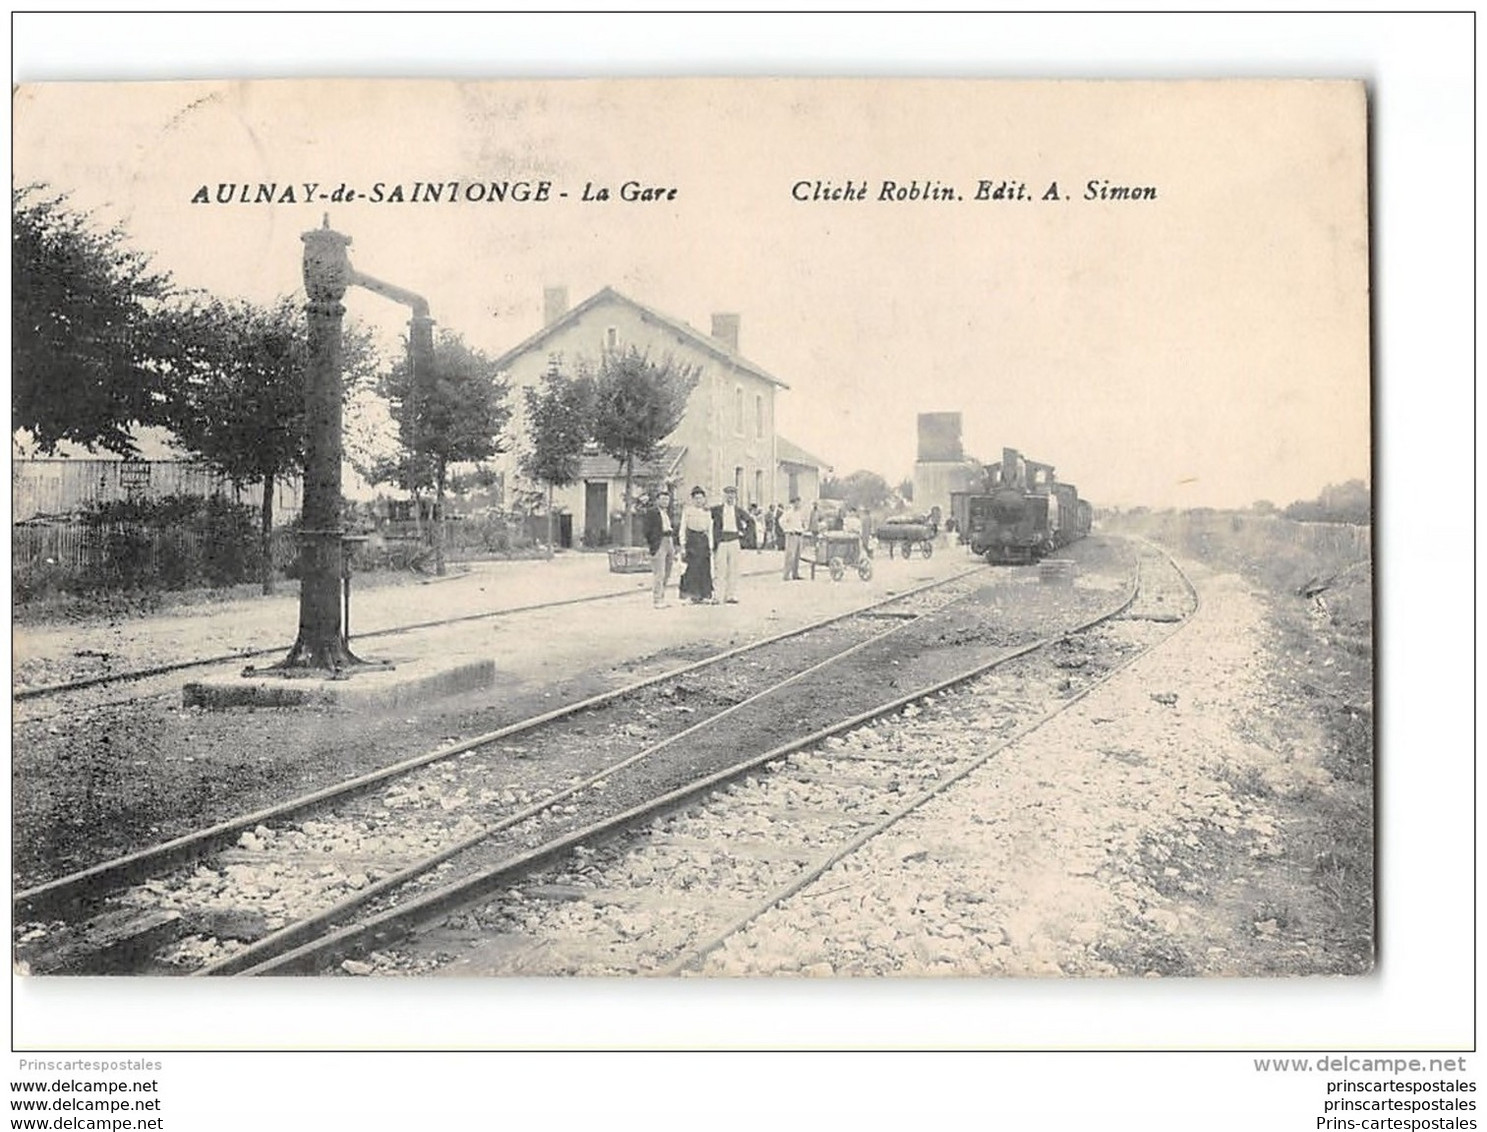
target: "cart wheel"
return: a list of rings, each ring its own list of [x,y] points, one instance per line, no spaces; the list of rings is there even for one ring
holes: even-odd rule
[[[840,581],[844,575],[845,569],[843,561],[840,557],[832,557],[829,562],[829,567],[830,575],[833,581]]]
[[[932,556],[933,552],[933,542],[927,540],[921,544],[921,549],[924,557],[928,558]]]
[[[912,557],[913,546],[912,542],[905,541],[901,546],[902,556],[906,561]]]
[[[857,571],[861,580],[865,582],[871,579],[873,571],[872,563],[871,559],[865,558],[858,561],[856,565]]]

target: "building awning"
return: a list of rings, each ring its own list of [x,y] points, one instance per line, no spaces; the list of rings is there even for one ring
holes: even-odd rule
[[[782,465],[789,465],[805,469],[819,469],[828,472],[832,470],[830,465],[782,436],[776,435],[776,460]]]
[[[654,459],[636,465],[634,475],[637,482],[672,482],[677,478],[681,461],[687,450],[685,446],[663,446]],[[604,452],[581,456],[579,474],[579,480],[623,479],[625,475],[625,464]]]

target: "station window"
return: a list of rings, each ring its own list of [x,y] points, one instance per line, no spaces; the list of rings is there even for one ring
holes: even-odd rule
[[[608,350],[613,350],[617,348],[618,334],[617,327],[611,326],[606,328],[605,335],[605,348]]]
[[[764,400],[762,395],[756,395],[755,400],[755,408],[756,438],[762,438],[765,433],[765,419]]]
[[[744,393],[741,386],[736,386],[734,402],[734,416],[735,432],[741,436],[744,432]]]

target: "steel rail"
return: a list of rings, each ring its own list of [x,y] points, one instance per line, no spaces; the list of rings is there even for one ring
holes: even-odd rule
[[[382,942],[405,933],[417,923],[477,900],[537,867],[587,841],[618,833],[770,762],[894,712],[915,701],[979,677],[991,669],[1051,645],[1115,617],[1130,607],[1139,592],[1139,574],[1117,606],[1055,635],[1009,649],[994,658],[947,679],[928,685],[740,762],[578,830],[571,831],[505,861],[353,925],[343,927],[244,969],[233,965],[230,973],[252,975],[294,973],[313,969],[328,952],[335,956],[369,938]],[[227,961],[200,973],[229,973]]]
[[[259,939],[243,950],[192,973],[210,975],[238,973],[294,946],[298,942],[382,896],[430,872],[448,860],[541,813],[689,737],[711,728],[744,708],[903,630],[915,622],[905,621],[819,661],[683,729],[485,827],[431,855],[352,893],[336,904]],[[946,603],[951,606],[964,597]]]
[[[12,692],[12,700],[18,702],[77,691],[108,684],[137,681],[193,668],[282,654],[291,646],[285,645],[236,651],[210,657],[184,660],[143,668],[84,678],[74,681],[24,687]],[[379,629],[354,635],[351,640],[361,641],[517,614],[636,595],[645,592],[639,583],[630,589],[509,607],[500,609]],[[765,576],[779,571],[743,571],[745,577]],[[25,721],[29,723],[54,718],[48,715]]]
[[[980,564],[943,579],[936,580],[839,614],[742,645],[505,726],[446,747],[439,748],[344,781],[207,827],[32,887],[15,894],[12,900],[18,922],[23,912],[37,915],[47,910],[90,899],[167,867],[174,867],[231,842],[244,831],[272,820],[279,820],[336,799],[347,797],[429,764],[449,758],[605,704],[644,689],[741,655],[836,623],[946,585],[986,569]]]
[[[800,875],[740,915],[725,928],[698,944],[694,944],[655,974],[662,977],[679,975],[701,962],[728,939],[773,908],[803,890],[835,865],[960,781],[985,765],[1004,750],[1037,730],[1094,692],[1127,668],[1168,642],[1191,623],[1198,610],[1198,591],[1171,555],[1165,555],[1187,588],[1194,601],[1193,609],[1167,636],[1120,662],[1084,689],[1020,728],[965,764],[943,780],[929,787],[895,811],[854,835]],[[1138,587],[1125,606],[1130,606],[1139,590],[1140,563],[1138,558]]]

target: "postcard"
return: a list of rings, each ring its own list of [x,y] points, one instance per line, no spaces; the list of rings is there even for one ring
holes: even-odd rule
[[[1367,102],[1359,82],[677,78],[491,82],[376,80],[22,84],[13,93],[14,964],[24,974],[384,977],[963,978],[1232,978],[1365,974],[1375,969],[1374,670]]]

